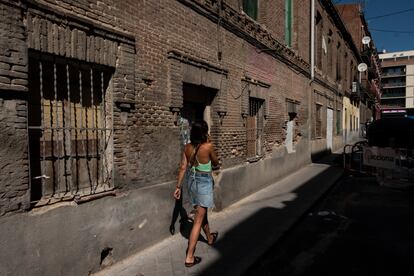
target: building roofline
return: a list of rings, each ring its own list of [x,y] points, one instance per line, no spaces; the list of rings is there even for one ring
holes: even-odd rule
[[[409,50],[405,51],[399,51],[384,53],[379,54],[380,59],[389,59],[403,57],[409,57],[414,56],[414,50]]]
[[[337,9],[331,0],[318,0],[332,18],[335,25],[341,33],[344,39],[348,43],[350,48],[357,58],[358,62],[362,62],[362,59],[359,51],[357,48],[351,35],[348,31],[340,15],[339,14]]]

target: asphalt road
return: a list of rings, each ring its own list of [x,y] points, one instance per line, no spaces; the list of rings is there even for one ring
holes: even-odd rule
[[[354,176],[347,174],[338,182],[330,192],[281,239],[257,262],[247,271],[245,275],[367,275],[414,275],[414,189],[403,190],[380,186],[373,176]]]

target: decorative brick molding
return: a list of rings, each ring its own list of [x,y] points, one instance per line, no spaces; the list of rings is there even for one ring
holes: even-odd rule
[[[241,104],[241,113],[242,117],[247,117],[249,110],[249,97],[258,98],[264,100],[264,117],[268,117],[270,112],[270,108],[269,91],[270,85],[266,83],[253,79],[249,77],[244,77],[242,80]]]
[[[128,34],[121,33],[116,30],[111,30],[107,28],[102,28],[97,24],[69,15],[60,13],[45,5],[35,6],[29,5],[27,12],[27,18],[26,22],[27,30],[27,43],[29,48],[48,53],[114,67],[116,66],[116,60],[119,56],[118,47],[123,44],[128,45],[134,49],[135,39]]]
[[[31,49],[55,55],[112,67],[115,68],[113,78],[114,84],[114,100],[124,99],[135,100],[134,81],[135,69],[135,39],[132,35],[103,25],[82,17],[55,9],[38,1],[30,0],[27,5],[26,26],[27,30],[27,47]]]
[[[307,76],[310,75],[310,65],[292,50],[284,45],[275,38],[273,36],[265,27],[244,14],[241,13],[229,5],[222,1],[212,0],[177,0],[182,3],[208,18],[233,33],[241,37],[258,48],[260,52],[265,52],[277,58],[296,70]]]
[[[182,108],[183,100],[182,83],[185,82],[197,85],[201,85],[207,87],[212,88],[217,90],[217,100],[216,111],[223,115],[227,110],[226,104],[227,102],[227,88],[228,70],[224,69],[212,64],[199,59],[187,56],[177,51],[171,51],[168,53],[169,65],[168,97],[168,104],[173,112]]]

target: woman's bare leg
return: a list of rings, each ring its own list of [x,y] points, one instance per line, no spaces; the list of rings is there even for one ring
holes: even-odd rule
[[[202,228],[206,236],[207,240],[208,243],[211,244],[213,240],[213,236],[211,234],[209,226],[208,217],[207,210],[203,221]]]
[[[196,209],[196,213],[194,219],[193,227],[192,227],[188,243],[188,249],[185,262],[188,263],[192,263],[194,260],[194,253],[196,245],[197,242],[199,237],[203,222],[206,212],[206,208],[197,205]]]

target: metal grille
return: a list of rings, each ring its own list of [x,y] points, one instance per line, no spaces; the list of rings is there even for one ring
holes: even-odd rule
[[[98,193],[113,189],[113,145],[111,83],[112,70],[109,68],[38,53],[31,52],[29,62],[29,138],[31,189],[31,198],[33,203],[51,203],[62,200],[69,200],[76,197]]]
[[[255,98],[249,98],[249,115],[247,118],[247,122],[246,126],[247,130],[247,157],[249,158],[261,155],[261,146],[263,123],[263,100]]]

